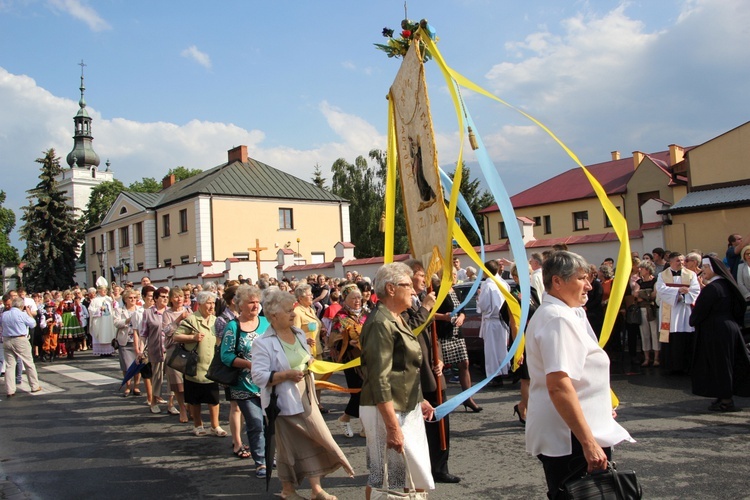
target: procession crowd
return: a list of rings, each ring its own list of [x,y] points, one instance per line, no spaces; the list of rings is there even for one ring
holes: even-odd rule
[[[436,303],[443,271],[429,277],[420,260],[383,265],[372,279],[350,272],[342,279],[313,274],[305,280],[277,280],[262,274],[256,283],[243,279],[185,287],[154,287],[145,276],[137,289],[130,281],[121,287],[100,278],[96,288],[38,292],[12,291],[3,295],[2,330],[6,396],[13,397],[24,369],[32,392],[41,391],[34,363],[74,358],[77,351],[92,349],[94,356],[118,356],[124,379],[122,396],[145,396],[150,413],[167,412],[190,424],[194,436],[232,437],[232,452],[238,459],[253,459],[256,478],[265,478],[273,461],[282,485],[281,498],[302,499],[296,489],[306,477],[315,500],[333,499],[320,484],[325,476],[341,468],[351,477],[355,474],[322,416],[329,411],[319,403],[321,388],[333,388],[347,395],[346,409],[333,426],[345,437],[365,436],[369,470],[366,498],[387,489],[433,490],[436,482],[456,483],[462,480],[449,472],[450,416],[434,421],[434,409],[446,400],[446,374],[454,373],[463,390],[472,387],[468,354],[462,332],[464,306],[451,285],[443,302]],[[502,259],[483,263],[490,276],[479,285],[476,309],[481,316],[480,336],[484,343],[485,374],[495,387],[520,380],[520,399],[513,412],[526,427],[527,450],[542,462],[550,498],[555,498],[571,473],[607,468],[615,444],[633,439],[617,422],[609,391],[609,356],[598,346],[617,268],[611,258],[596,267],[563,246],[517,263]],[[742,335],[750,293],[750,249],[738,234],[730,236],[726,255],[671,252],[659,248],[632,259],[633,267],[609,343],[625,344],[634,362],[674,373],[690,373],[695,395],[713,398],[708,410],[720,412],[738,411],[732,396],[750,396],[750,361]],[[508,297],[522,298],[516,283],[520,273],[527,272],[531,283],[529,321],[522,329],[509,310]],[[502,362],[520,331],[526,331],[525,351],[515,372]],[[450,283],[472,282],[485,274],[454,259]],[[329,370],[323,361],[343,363],[346,387],[332,387]],[[229,403],[229,434],[219,423],[221,392]],[[219,364],[232,369],[232,383],[219,384],[213,375]],[[484,410],[469,396],[461,404],[471,413]],[[196,360],[192,372],[176,361],[183,354]],[[208,426],[203,422],[202,405],[208,407]],[[431,314],[430,326],[421,332]]]

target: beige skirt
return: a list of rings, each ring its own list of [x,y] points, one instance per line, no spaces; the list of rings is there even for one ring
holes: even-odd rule
[[[342,467],[351,478],[354,474],[352,467],[332,436],[328,427],[319,410],[314,388],[312,377],[308,374],[296,385],[301,395],[304,411],[297,415],[277,417],[275,430],[277,470],[279,479],[298,486],[305,477],[319,477],[327,475]]]

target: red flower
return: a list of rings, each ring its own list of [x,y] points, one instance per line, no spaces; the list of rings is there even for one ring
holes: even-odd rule
[[[403,30],[401,34],[403,38],[410,38],[412,34],[412,31],[408,30]]]

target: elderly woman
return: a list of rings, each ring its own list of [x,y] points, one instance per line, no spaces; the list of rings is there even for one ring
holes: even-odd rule
[[[712,257],[705,257],[702,262],[703,274],[706,284],[696,301],[690,317],[690,325],[696,328],[696,344],[691,372],[693,395],[716,398],[708,408],[710,411],[727,412],[739,411],[733,400],[733,395],[750,397],[750,359],[744,344],[741,328],[745,311],[745,300],[730,272],[719,259]]]
[[[117,329],[118,351],[121,371],[125,374],[129,367],[136,360],[136,350],[135,346],[139,339],[138,335],[134,334],[133,324],[131,320],[135,315],[137,308],[136,300],[138,299],[138,293],[131,289],[126,289],[122,294],[122,298],[125,304],[123,308],[118,308],[115,312],[114,324]],[[136,388],[139,380],[133,377],[127,383],[123,396],[128,397],[135,386]]]
[[[526,360],[531,380],[526,429],[526,450],[540,459],[545,473],[549,498],[555,497],[563,479],[576,470],[586,468],[589,472],[606,468],[611,455],[611,447],[624,440],[633,441],[628,432],[614,421],[610,392],[608,355],[599,346],[595,335],[582,309],[587,300],[587,293],[591,288],[588,263],[580,256],[566,251],[559,251],[552,254],[543,264],[543,280],[546,292],[526,331]]]
[[[314,361],[303,331],[294,326],[296,315],[294,309],[295,300],[292,295],[277,288],[266,291],[263,304],[266,317],[270,322],[270,326],[263,335],[253,342],[252,379],[261,389],[261,403],[265,413],[271,399],[271,393],[276,392],[279,414],[275,421],[276,457],[278,474],[282,484],[281,498],[296,500],[303,498],[295,491],[304,478],[308,477],[312,491],[312,498],[318,500],[336,500],[335,496],[329,494],[322,489],[321,477],[331,473],[342,467],[350,477],[354,474],[348,461],[334,440],[318,408],[313,379],[308,368]]]
[[[173,339],[173,335],[183,320],[187,318],[192,312],[184,303],[184,290],[176,286],[170,289],[169,294],[169,306],[163,314],[163,320],[162,327],[165,337],[165,346],[166,350],[165,359],[169,360],[175,346]],[[188,423],[188,418],[187,409],[184,399],[184,377],[182,373],[166,365],[166,374],[170,389],[170,394],[167,411],[171,414],[179,414],[179,419],[181,423]],[[178,405],[177,409],[174,405],[174,399],[177,399]]]
[[[313,298],[312,287],[307,284],[301,284],[295,289],[294,293],[297,303],[294,309],[295,315],[294,326],[304,332],[307,339],[311,341],[310,346],[315,359],[323,359],[324,343],[327,335],[313,305]],[[321,413],[328,414],[328,409],[324,408],[320,403],[321,390],[316,391]],[[315,379],[327,380],[330,376],[318,376],[316,373]]]
[[[266,477],[265,442],[263,434],[263,416],[260,400],[260,388],[253,383],[251,376],[252,362],[251,348],[254,340],[264,333],[269,324],[267,318],[259,316],[261,291],[256,286],[241,285],[235,288],[232,299],[240,316],[227,323],[220,346],[221,361],[226,365],[242,369],[236,384],[227,388],[227,394],[230,405],[229,424],[233,442],[233,453],[239,458],[248,458],[252,455],[256,468],[256,477]],[[249,450],[242,442],[240,428],[243,415],[245,419]]]
[[[215,318],[214,314],[216,297],[214,293],[207,291],[201,291],[196,294],[197,310],[183,321],[174,333],[173,338],[174,342],[183,343],[186,349],[191,350],[195,349],[198,353],[197,375],[184,375],[184,392],[185,402],[189,405],[194,427],[193,432],[194,436],[205,436],[208,432],[217,437],[224,437],[228,434],[219,426],[219,384],[206,378],[206,374],[214,355],[217,341],[214,329]],[[201,404],[207,404],[209,409],[210,423],[209,431],[204,428],[201,413]]]
[[[347,363],[359,357],[361,353],[360,344],[360,333],[366,318],[362,308],[362,295],[356,283],[348,283],[341,289],[340,294],[342,299],[341,310],[334,316],[329,344],[331,348],[331,356],[334,362]],[[350,393],[349,401],[342,416],[338,420],[341,424],[344,435],[349,438],[354,436],[350,421],[359,418],[360,392]],[[348,389],[362,389],[362,371],[359,367],[344,369]]]
[[[750,244],[742,249],[741,254],[742,261],[738,268],[737,281],[740,291],[741,291],[746,302],[750,302]]]
[[[390,485],[394,488],[407,486],[403,461],[403,455],[408,460],[411,476],[416,487],[422,489],[434,489],[428,444],[426,437],[424,419],[433,419],[434,409],[423,397],[420,384],[420,369],[422,362],[422,351],[418,340],[400,315],[412,306],[413,271],[404,263],[391,263],[380,267],[375,278],[375,292],[379,299],[374,310],[368,317],[360,335],[361,355],[364,377],[361,395],[360,418],[366,432],[370,470],[365,498],[370,499],[371,488],[383,486],[384,464],[388,463]]]
[[[655,268],[653,262],[648,260],[644,260],[639,263],[638,268],[639,278],[636,282],[635,303],[639,305],[641,314],[640,331],[644,360],[641,366],[646,367],[653,361],[653,367],[661,366],[659,358],[660,354],[659,331],[657,323],[656,306],[655,302],[656,296],[655,287],[657,279],[655,275]]]
[[[154,305],[144,310],[140,326],[137,327],[137,332],[140,336],[144,346],[143,351],[136,353],[140,356],[145,353],[151,368],[151,375],[150,384],[146,383],[147,395],[151,413],[157,414],[161,412],[160,403],[167,403],[160,397],[164,378],[165,355],[166,349],[163,316],[167,308],[169,289],[165,287],[161,287],[154,291]]]

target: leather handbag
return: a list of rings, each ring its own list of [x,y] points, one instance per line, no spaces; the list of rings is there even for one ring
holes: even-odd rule
[[[611,500],[636,500],[641,499],[643,495],[641,486],[633,470],[617,471],[615,462],[608,462],[607,470],[589,473],[580,474],[586,469],[580,469],[568,476],[563,480],[559,489],[558,498],[569,500],[584,500],[588,499]]]
[[[641,307],[637,304],[633,304],[628,306],[626,310],[626,323],[633,325],[640,325],[642,320],[641,311]]]
[[[417,492],[410,471],[406,454],[402,452],[402,456],[405,465],[406,479],[409,491],[408,492],[389,489],[388,482],[388,471],[387,446],[383,455],[384,460],[383,465],[383,481],[380,488],[373,487],[371,491],[371,500],[401,500],[405,499],[414,500],[428,500],[427,492]]]
[[[197,373],[198,355],[197,351],[198,344],[191,350],[186,349],[182,343],[176,345],[172,354],[168,360],[167,365],[177,371],[189,376],[195,376]]]
[[[227,386],[235,386],[238,382],[239,376],[242,369],[224,364],[221,358],[220,350],[220,346],[217,346],[211,363],[208,369],[206,377],[211,380]],[[239,328],[236,335],[234,351],[238,357],[242,357],[241,353],[237,353],[240,335]]]

